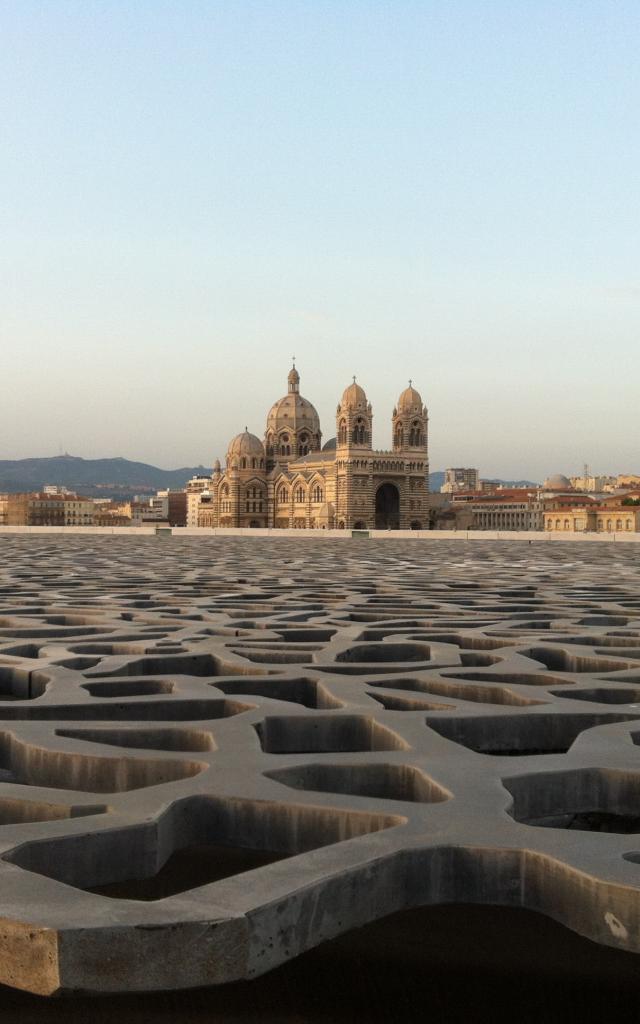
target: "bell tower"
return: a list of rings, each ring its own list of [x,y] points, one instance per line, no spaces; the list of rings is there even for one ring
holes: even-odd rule
[[[363,389],[353,377],[353,383],[346,388],[336,409],[336,522],[339,528],[369,528],[373,525],[372,510],[372,408]]]
[[[412,386],[412,380],[409,385],[400,395],[397,406],[393,409],[392,422],[393,451],[404,452],[425,453],[427,446],[428,414],[420,395]]]

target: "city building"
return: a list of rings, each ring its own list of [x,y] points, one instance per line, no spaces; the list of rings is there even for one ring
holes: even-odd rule
[[[571,486],[576,490],[592,493],[601,492],[612,489],[618,486],[617,480],[616,476],[594,475],[588,473],[584,473],[580,476],[574,476],[570,478]]]
[[[92,526],[95,508],[94,504],[89,498],[85,498],[69,492],[62,496],[62,500],[64,508],[64,526]]]
[[[387,451],[372,450],[372,408],[362,387],[354,379],[341,396],[336,412],[336,436],[322,446],[320,421],[315,407],[299,393],[299,375],[294,365],[287,378],[287,393],[273,404],[267,416],[264,441],[246,429],[230,441],[224,471],[217,460],[209,483],[202,490],[198,503],[198,524],[224,527],[428,529],[429,523],[428,467],[428,415],[419,393],[410,385],[401,394],[391,416],[392,448]]]
[[[203,495],[209,496],[211,491],[212,484],[212,480],[211,476],[199,475],[192,478],[187,482],[186,489],[186,525],[190,527],[196,527],[200,525],[198,520],[200,509],[200,500]]]
[[[627,506],[620,504],[606,505],[594,502],[586,505],[558,506],[545,510],[543,514],[544,526],[545,531],[580,532],[637,532],[640,528],[640,506]]]
[[[6,525],[89,526],[93,525],[94,504],[90,499],[68,492],[64,494],[34,492],[34,493],[7,494]]]
[[[542,514],[543,502],[538,489],[495,487],[489,493],[484,490],[452,492],[449,503],[436,512],[434,519],[434,527],[440,529],[464,529],[509,531],[532,530],[541,530],[543,526]]]
[[[440,489],[441,493],[451,493],[463,491],[476,491],[480,490],[480,486],[479,471],[474,468],[449,468],[445,470],[445,477],[444,482]]]

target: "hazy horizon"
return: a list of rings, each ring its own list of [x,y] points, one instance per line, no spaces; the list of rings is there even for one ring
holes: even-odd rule
[[[429,408],[431,467],[476,466],[484,477],[542,479],[553,472],[640,472],[637,419],[640,283],[638,267],[638,138],[640,9],[636,3],[551,3],[316,0],[155,3],[20,2],[0,8],[3,163],[0,367],[3,390],[2,459],[55,455],[62,449],[87,458],[121,456],[165,467],[210,465],[243,426],[262,437],[269,406],[286,391],[286,376],[295,352],[303,394],[318,408],[325,441],[335,435],[334,414],[341,392],[355,373],[374,407],[374,446],[389,447],[391,410],[410,377]]]

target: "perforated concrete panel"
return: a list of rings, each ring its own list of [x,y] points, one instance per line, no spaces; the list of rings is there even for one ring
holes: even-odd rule
[[[99,992],[189,987],[254,977],[331,937],[404,908],[447,902],[502,904],[539,910],[599,943],[640,951],[640,553],[635,545],[495,543],[305,539],[2,536],[0,548],[0,981],[43,994],[72,989]]]

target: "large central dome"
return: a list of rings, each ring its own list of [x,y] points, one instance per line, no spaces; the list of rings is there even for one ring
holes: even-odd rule
[[[294,365],[288,376],[288,393],[273,404],[268,414],[265,435],[265,444],[269,462],[286,461],[305,455],[312,451],[321,450],[321,434],[319,417],[315,407],[299,393],[299,375]]]

